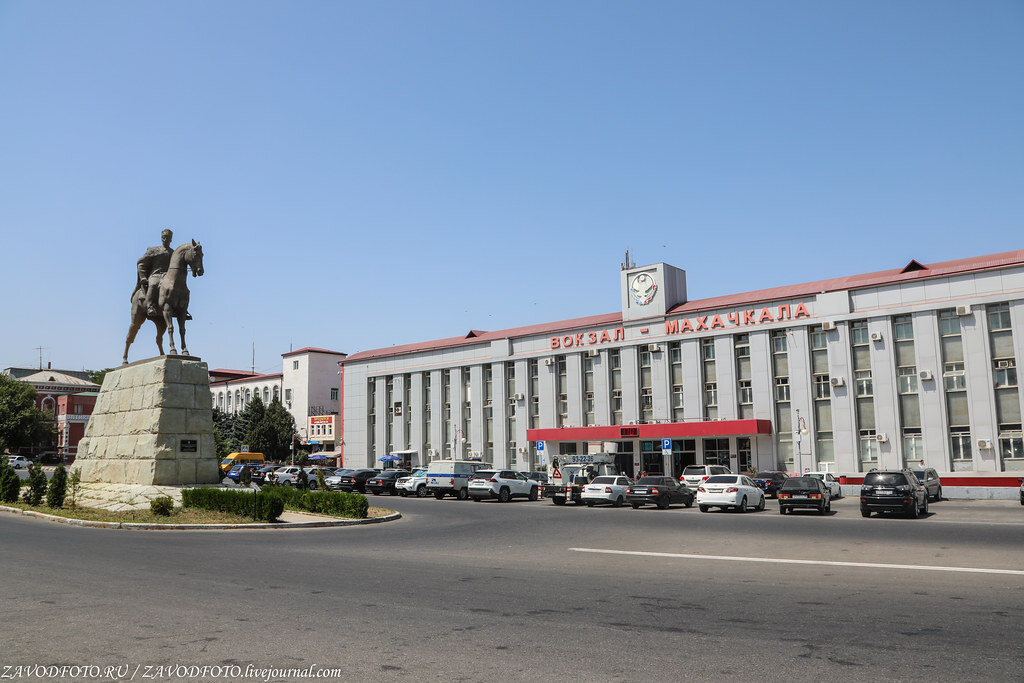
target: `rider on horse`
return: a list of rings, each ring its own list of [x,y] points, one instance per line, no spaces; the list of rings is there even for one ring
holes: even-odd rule
[[[168,270],[173,250],[170,245],[174,233],[168,227],[161,232],[161,245],[148,248],[144,254],[137,262],[137,269],[138,277],[136,286],[132,296],[141,288],[145,295],[145,302],[148,317],[155,317],[162,314],[157,310],[160,282]],[[192,320],[191,316],[186,311],[186,320]]]

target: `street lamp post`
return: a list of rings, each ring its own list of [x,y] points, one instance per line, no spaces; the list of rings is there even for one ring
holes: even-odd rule
[[[802,436],[805,436],[809,433],[804,418],[801,417],[799,409],[796,409],[796,428],[794,432],[794,438],[797,448],[797,455],[798,473],[802,475],[804,471],[802,464]]]

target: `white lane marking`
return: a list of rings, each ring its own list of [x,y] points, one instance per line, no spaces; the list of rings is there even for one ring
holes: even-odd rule
[[[870,568],[914,570],[968,573],[1003,574],[1024,576],[1024,570],[1017,570],[982,568],[874,563],[865,563],[836,561],[791,559],[687,554],[588,548],[569,548],[569,550],[579,552],[684,559],[786,564],[794,564],[828,566]]]

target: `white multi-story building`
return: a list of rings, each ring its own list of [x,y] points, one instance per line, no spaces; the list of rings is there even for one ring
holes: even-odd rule
[[[911,263],[893,270],[690,301],[684,271],[662,263],[620,270],[621,310],[615,313],[491,332],[473,331],[461,336],[360,352],[344,358],[343,432],[346,464],[370,465],[389,452],[413,451],[412,465],[438,457],[479,457],[498,466],[530,470],[546,465],[549,455],[617,451],[624,471],[678,475],[687,463],[721,463],[735,469],[827,470],[849,475],[851,484],[872,467],[932,466],[962,487],[1014,487],[1024,462],[1016,357],[1024,357],[1024,250],[932,264]]]
[[[319,348],[305,348],[282,354],[282,373],[257,375],[243,371],[219,369],[209,371],[213,406],[230,413],[240,412],[255,394],[268,404],[275,398],[279,399],[295,420],[300,443],[314,441],[324,445],[321,432],[311,437],[311,424],[322,426],[323,422],[310,421],[310,417],[340,415],[340,373],[339,362],[345,358],[346,354]]]

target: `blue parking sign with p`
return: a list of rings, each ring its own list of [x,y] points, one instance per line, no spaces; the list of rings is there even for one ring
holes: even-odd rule
[[[545,442],[543,441],[540,441],[536,442],[536,450],[539,452],[543,452],[545,449]]]
[[[661,446],[663,450],[668,450],[670,451],[672,447],[671,443],[671,439],[665,438],[666,439],[662,439],[662,441]]]

